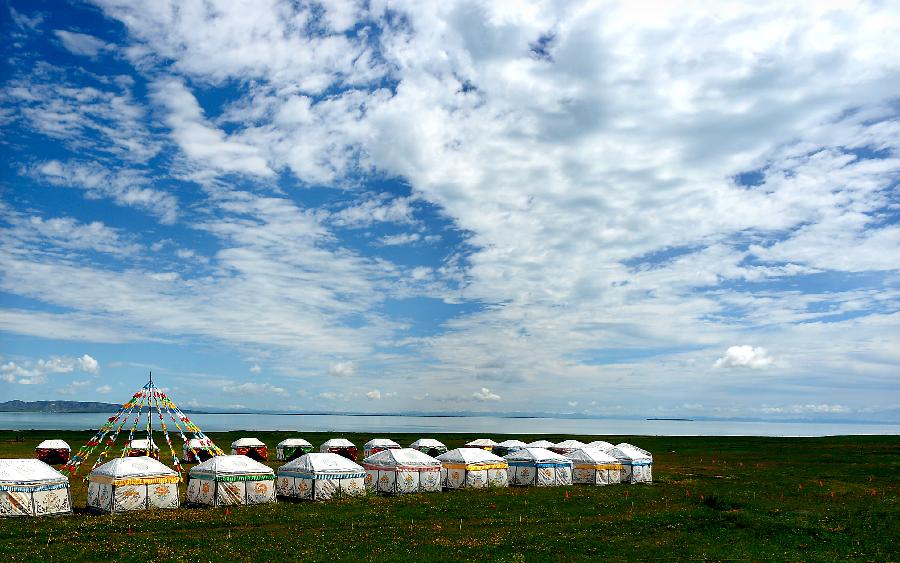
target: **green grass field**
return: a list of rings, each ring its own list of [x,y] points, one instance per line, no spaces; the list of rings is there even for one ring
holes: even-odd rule
[[[74,516],[0,520],[0,560],[66,559],[169,560],[201,561],[306,559],[460,560],[517,561],[592,559],[623,560],[683,560],[898,561],[900,437],[764,438],[742,437],[613,437],[573,436],[583,440],[630,441],[654,454],[654,484],[599,487],[530,488],[460,491],[392,497],[376,496],[316,503],[281,501],[273,505],[233,508],[229,516],[223,508],[187,508],[109,516],[90,515],[84,510],[86,491],[82,470],[72,481]],[[63,438],[76,448],[90,436],[88,432],[36,431],[0,431],[0,457],[32,457],[34,445],[45,438]],[[274,459],[274,447],[288,432],[234,432],[209,434],[224,450],[236,437],[253,435],[267,443]],[[470,435],[433,435],[453,449],[474,438]],[[303,436],[317,446],[331,435],[306,432]],[[382,435],[407,445],[419,435]],[[360,447],[372,435],[344,434]],[[514,436],[527,441],[545,436]],[[546,436],[554,442],[563,436]]]

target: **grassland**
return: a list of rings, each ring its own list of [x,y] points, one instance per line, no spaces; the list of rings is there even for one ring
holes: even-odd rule
[[[457,491],[396,497],[373,496],[322,503],[283,502],[256,507],[187,509],[99,517],[84,512],[86,488],[80,474],[71,480],[76,515],[56,518],[7,519],[0,522],[0,560],[255,560],[464,560],[515,561],[603,559],[610,560],[899,561],[900,437],[769,438],[733,437],[622,437],[611,438],[638,444],[654,454],[654,484],[600,487],[516,488],[485,491]],[[87,432],[35,431],[18,432],[0,431],[0,457],[32,457],[35,444],[46,438],[63,438],[75,447],[89,437]],[[274,445],[289,434],[284,432],[233,432],[210,434],[223,447],[239,436],[254,435],[270,445],[274,459]],[[435,435],[453,449],[473,437],[466,435]],[[307,432],[302,435],[317,445],[329,436]],[[344,435],[361,446],[372,435]],[[406,445],[418,436],[387,435]],[[539,436],[515,436],[529,441]]]

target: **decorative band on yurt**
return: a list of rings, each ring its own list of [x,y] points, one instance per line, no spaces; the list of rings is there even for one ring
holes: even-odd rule
[[[505,462],[497,462],[499,463],[481,464],[449,463],[443,463],[443,468],[447,469],[483,470],[496,469],[508,469],[509,464]]]
[[[425,467],[417,466],[391,466],[389,467],[365,464],[364,462],[363,467],[368,470],[393,472],[398,471],[412,471],[416,472],[439,471],[441,470],[441,466],[429,466]]]
[[[634,467],[637,466],[651,466],[653,462],[647,461],[623,461],[622,464]]]
[[[585,469],[608,470],[622,470],[622,464],[576,464],[573,466],[577,469]]]
[[[536,463],[529,461],[509,461],[508,464],[513,467],[526,467],[549,468],[564,467],[573,465],[569,462],[552,462]]]
[[[304,479],[325,480],[337,480],[363,478],[367,475],[363,472],[357,473],[345,473],[331,474],[313,473],[291,472],[283,471],[278,474],[279,477],[288,477]]]
[[[145,477],[140,477],[120,479],[115,479],[107,476],[97,475],[88,478],[91,482],[116,486],[140,485],[167,484],[177,483],[181,481],[180,476],[176,475],[167,476]]]
[[[0,491],[9,492],[38,492],[63,489],[68,488],[68,483],[59,483],[57,484],[33,485],[32,486],[24,485],[0,485]]]
[[[221,482],[259,481],[274,480],[277,478],[274,474],[252,475],[239,475],[217,476],[201,474],[190,475],[191,479],[205,480]]]

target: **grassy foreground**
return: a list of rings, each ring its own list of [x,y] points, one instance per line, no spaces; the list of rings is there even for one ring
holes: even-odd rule
[[[0,520],[0,560],[66,559],[169,560],[203,561],[230,560],[336,559],[533,561],[602,558],[616,561],[661,559],[834,561],[839,560],[900,561],[898,536],[900,479],[900,437],[763,438],[741,437],[615,437],[573,436],[583,440],[629,441],[654,453],[654,483],[650,485],[621,485],[605,487],[517,488],[347,499],[319,503],[280,501],[276,504],[250,507],[191,509],[98,516],[85,513],[86,486],[82,471],[71,481],[75,516]],[[89,432],[37,431],[0,431],[0,457],[32,457],[34,445],[45,438],[63,438],[75,449],[89,437]],[[224,449],[237,437],[253,435],[268,443],[274,460],[274,447],[288,432],[234,432],[209,434]],[[453,449],[472,439],[473,435],[433,435]],[[393,438],[405,446],[419,435],[379,435]],[[344,434],[360,447],[373,435]],[[303,433],[316,446],[332,435]],[[515,436],[526,441],[543,437],[555,442],[564,436]]]

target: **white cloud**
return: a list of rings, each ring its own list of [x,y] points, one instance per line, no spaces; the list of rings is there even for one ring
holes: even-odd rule
[[[354,375],[355,371],[355,366],[353,362],[347,361],[345,362],[337,362],[330,365],[328,369],[328,374],[335,377],[346,377]]]
[[[62,41],[64,47],[74,54],[86,56],[93,58],[97,56],[100,52],[115,50],[114,46],[99,39],[91,35],[87,34],[62,30],[54,30],[54,34]]]
[[[249,368],[249,371],[254,374],[258,374],[261,373],[262,369],[258,364],[254,364],[253,366]]]
[[[222,392],[229,395],[239,395],[262,396],[274,395],[285,396],[288,392],[283,388],[267,383],[248,382],[239,384],[232,382],[221,387]]]
[[[375,389],[365,393],[366,397],[367,397],[372,400],[380,400],[382,397],[382,393],[377,389]]]
[[[96,375],[100,372],[99,361],[87,354],[80,357],[57,356],[46,360],[42,359],[35,361],[28,360],[22,363],[10,361],[0,366],[0,376],[5,382],[27,385],[46,383],[48,375],[60,374],[76,372],[88,373]]]
[[[770,356],[765,348],[746,345],[732,346],[727,349],[725,356],[717,359],[714,365],[717,368],[743,368],[762,369],[773,365],[774,359]]]
[[[112,387],[107,384],[97,387],[95,391],[98,393],[105,394],[111,393],[110,392],[112,391]]]
[[[472,396],[475,400],[482,402],[487,401],[498,401],[502,398],[499,395],[492,392],[486,387],[482,387],[480,390],[473,393]]]

